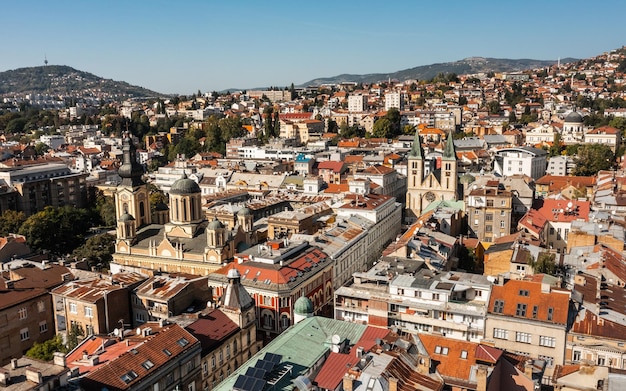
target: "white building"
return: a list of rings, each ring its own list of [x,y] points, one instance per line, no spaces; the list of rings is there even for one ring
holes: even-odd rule
[[[530,147],[513,147],[498,150],[494,160],[494,172],[502,176],[509,176],[519,174],[526,175],[536,180],[546,174],[547,152],[541,149]]]
[[[391,108],[395,108],[399,110],[403,110],[404,108],[404,101],[402,93],[398,92],[391,92],[385,94],[385,110],[387,111],[391,109]]]
[[[348,112],[363,112],[367,110],[368,99],[366,95],[358,94],[356,95],[350,95],[348,98]]]
[[[65,137],[62,135],[42,135],[39,140],[42,143],[49,146],[51,149],[56,150],[62,145],[65,143]]]
[[[526,144],[531,145],[546,143],[553,143],[555,138],[555,133],[557,133],[553,126],[547,124],[543,124],[527,132],[526,133]]]

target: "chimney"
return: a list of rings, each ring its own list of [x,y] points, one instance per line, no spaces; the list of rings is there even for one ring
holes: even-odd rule
[[[356,353],[356,357],[360,359],[363,355],[364,350],[363,347],[359,346],[358,348],[357,346]]]
[[[14,289],[14,281],[10,280],[9,280],[5,281],[6,290],[7,289]]]
[[[11,378],[9,372],[4,370],[1,370],[0,373],[0,386],[5,387],[11,384],[10,383]]]
[[[476,387],[476,391],[486,391],[487,389],[487,380],[488,370],[487,366],[483,365],[479,365],[477,369],[476,376],[476,380],[477,384]]]
[[[27,380],[37,384],[42,384],[43,377],[41,371],[36,368],[31,366],[25,371],[26,378]]]
[[[66,367],[66,357],[65,353],[58,352],[54,352],[53,355],[53,364],[58,366],[65,367]]]
[[[12,358],[11,361],[11,369],[15,370],[16,369],[18,368],[18,359],[16,358]]]
[[[532,358],[528,360],[526,360],[524,364],[524,372],[527,377],[532,380],[533,368],[534,367]]]
[[[390,377],[388,380],[389,384],[388,389],[390,391],[397,391],[398,389],[398,379],[394,377]]]
[[[346,374],[345,374],[343,378],[343,390],[346,391],[353,391],[353,386],[354,380],[350,375]]]

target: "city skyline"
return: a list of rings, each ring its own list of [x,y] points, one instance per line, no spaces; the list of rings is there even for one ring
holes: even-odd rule
[[[109,79],[123,81],[159,92],[185,94],[239,88],[298,85],[313,79],[344,74],[388,73],[423,65],[455,61],[474,56],[519,59],[555,60],[567,57],[588,58],[622,46],[620,17],[626,9],[626,4],[606,0],[594,8],[581,1],[506,3],[491,1],[446,3],[446,7],[428,3],[384,4],[372,1],[360,2],[358,8],[349,3],[321,1],[289,8],[283,2],[261,3],[254,2],[218,3],[187,1],[181,4],[162,1],[79,3],[68,1],[46,2],[38,0],[29,2],[15,2],[4,5],[6,31],[13,32],[3,43],[9,56],[0,57],[0,71],[43,65],[46,59],[50,65],[65,65]]]

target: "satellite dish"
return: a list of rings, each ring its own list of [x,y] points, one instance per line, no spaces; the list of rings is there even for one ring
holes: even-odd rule
[[[567,207],[571,209],[573,207],[573,203],[570,201],[567,205]]]
[[[139,335],[141,335],[141,328],[138,327],[136,330],[136,334]]]
[[[341,337],[338,335],[336,334],[331,337],[331,341],[334,345],[338,345],[341,341]]]
[[[119,336],[120,332],[121,331],[117,328],[115,328],[113,332],[113,333],[116,337]]]
[[[335,353],[339,353],[340,351],[339,346],[337,345],[332,345],[331,347],[331,351]]]

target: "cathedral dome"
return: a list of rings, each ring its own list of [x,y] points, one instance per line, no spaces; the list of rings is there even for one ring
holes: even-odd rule
[[[570,113],[565,117],[564,122],[577,123],[582,123],[583,121],[583,119],[581,115],[574,111]]]
[[[295,304],[294,305],[294,313],[301,315],[305,315],[314,313],[313,305],[312,301],[308,298],[304,296],[296,300]]]
[[[216,218],[215,218],[207,225],[207,229],[209,230],[213,230],[220,229],[224,228],[224,225]]]
[[[171,194],[175,194],[180,195],[201,193],[201,189],[197,183],[191,179],[187,178],[186,175],[184,177],[175,181],[171,188],[169,192]]]

